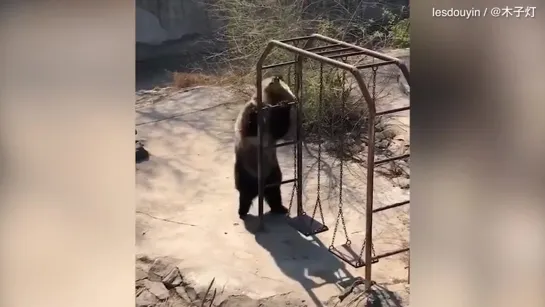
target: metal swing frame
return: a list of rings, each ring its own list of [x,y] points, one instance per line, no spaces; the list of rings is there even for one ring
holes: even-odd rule
[[[304,234],[313,234],[327,230],[327,226],[323,225],[317,230],[309,229],[308,224],[319,223],[311,220],[304,211],[302,197],[302,124],[301,120],[303,99],[302,94],[303,59],[310,59],[332,66],[350,73],[355,79],[369,109],[367,139],[367,165],[366,210],[366,229],[364,245],[365,253],[365,261],[359,261],[355,263],[330,249],[337,257],[355,267],[365,266],[365,285],[367,290],[372,286],[371,269],[371,264],[381,258],[408,251],[408,248],[401,249],[374,256],[373,250],[372,235],[373,214],[377,212],[408,204],[409,200],[375,209],[373,205],[374,175],[375,166],[409,157],[409,155],[402,155],[375,161],[375,121],[378,116],[409,110],[410,106],[387,110],[377,111],[374,99],[370,94],[359,70],[388,65],[395,65],[399,68],[410,87],[409,72],[405,64],[399,59],[371,50],[318,34],[313,35],[282,40],[273,40],[269,41],[256,65],[256,88],[262,88],[263,70],[288,65],[295,65],[296,86],[295,93],[298,98],[297,109],[297,120],[295,141],[281,143],[271,148],[264,148],[263,144],[264,120],[264,111],[267,107],[263,106],[261,90],[257,92],[258,134],[259,141],[258,156],[258,203],[259,229],[264,230],[264,201],[265,179],[262,175],[264,150],[274,150],[278,147],[292,145],[296,147],[296,177],[273,185],[280,185],[294,182],[296,187],[297,216],[293,219],[291,224]],[[275,47],[285,50],[295,55],[295,60],[266,66],[262,65]],[[345,63],[336,59],[365,54],[379,61],[379,62],[356,66]],[[304,41],[303,48],[296,47],[292,43]],[[314,48],[316,40],[328,45]]]

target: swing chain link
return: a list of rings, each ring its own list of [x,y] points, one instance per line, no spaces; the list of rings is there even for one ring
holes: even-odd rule
[[[348,246],[352,245],[348,235],[345,218],[344,219],[343,205],[344,207],[343,198],[343,192],[342,194],[343,188],[343,174],[344,164],[342,160],[340,162],[340,172],[339,185],[340,183],[339,192],[339,213],[341,220],[346,240],[346,245]],[[341,146],[342,150],[344,150],[344,146],[342,144]]]
[[[365,248],[366,244],[366,240],[364,240],[363,243],[363,245],[360,251],[359,258],[359,259],[363,259],[363,255]],[[374,250],[374,245],[371,241],[371,247],[372,255],[373,259],[376,255],[375,248]]]
[[[322,207],[321,200],[321,172],[322,146],[323,140],[321,137],[318,147],[317,175],[317,196],[316,203],[313,210],[311,224],[311,226],[314,221],[317,209],[319,208],[321,221],[322,225],[325,225],[325,220]],[[323,111],[323,63],[320,63],[320,87],[319,91],[318,114],[318,118],[321,118]],[[318,125],[319,129],[322,126]]]
[[[340,205],[341,219],[345,236],[347,246],[351,246],[351,241],[350,241],[344,217],[344,213],[342,210],[344,205],[343,202],[342,192],[343,190],[343,177],[344,165],[343,161],[344,151],[344,146],[345,136],[343,131],[342,134],[341,145],[340,176],[339,201]],[[344,119],[346,108],[346,98],[344,94],[345,87],[346,83],[346,71],[343,71],[342,88],[343,92],[342,105],[342,114]],[[343,62],[347,63],[347,58],[343,58]]]
[[[378,68],[377,66],[373,67],[372,68],[373,74],[372,83],[373,81],[372,88],[373,101],[375,104],[376,100],[376,80]]]
[[[321,161],[322,145],[323,141],[321,137],[318,146],[318,151],[317,172],[318,170],[317,179],[317,202],[320,201],[321,176]],[[318,117],[320,120],[322,115],[323,93],[323,63],[320,63],[320,85],[319,92],[318,113]],[[318,129],[322,126],[318,125]]]
[[[332,240],[330,247],[330,250],[334,249],[334,244],[338,227],[339,221],[342,221],[343,230],[345,234],[346,241],[345,245],[350,247],[351,243],[349,238],[344,217],[343,208],[343,176],[344,170],[342,156],[344,152],[344,135],[341,130],[341,134],[340,155],[341,155],[340,162],[339,187],[339,209],[333,233]],[[346,100],[343,96],[342,103],[342,112],[346,111],[345,110]],[[346,72],[343,72],[342,85],[343,83],[343,91],[346,80]],[[333,120],[331,124],[332,132],[333,130]],[[343,116],[344,119],[344,113]]]

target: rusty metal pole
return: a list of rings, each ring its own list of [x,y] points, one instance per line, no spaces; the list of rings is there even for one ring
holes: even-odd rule
[[[410,250],[409,253],[409,260],[408,258],[409,262],[408,267],[407,266],[408,272],[408,284],[410,284],[410,270],[411,266],[410,261]]]
[[[297,158],[296,165],[297,181],[296,185],[297,209],[297,216],[299,217],[303,215],[302,184],[303,179],[302,172],[303,167],[302,164],[302,118],[303,110],[302,112],[303,90],[303,57],[298,55],[297,59],[295,71],[296,77],[297,99],[298,100],[297,107],[297,116],[296,139],[296,148]]]
[[[371,97],[360,73],[356,68],[351,71],[357,82],[367,103],[369,115],[368,118],[368,135],[367,158],[367,173],[366,202],[366,219],[365,226],[366,230],[365,239],[365,286],[366,290],[369,290],[372,284],[372,247],[372,234],[373,212],[374,171],[375,161],[374,157],[375,151],[375,123],[376,109],[374,97]]]
[[[372,283],[372,246],[373,235],[372,237],[373,209],[373,203],[374,199],[373,195],[374,191],[374,169],[375,133],[375,112],[369,112],[368,125],[368,133],[367,168],[366,215],[365,253],[365,286],[366,290],[370,290]]]
[[[263,136],[264,128],[262,104],[262,79],[263,75],[262,70],[263,62],[271,51],[273,47],[273,45],[269,43],[262,54],[256,66],[256,98],[257,102],[258,134],[259,143],[258,148],[257,166],[258,176],[258,212],[259,220],[258,231],[264,231],[264,191],[265,185],[263,173]]]

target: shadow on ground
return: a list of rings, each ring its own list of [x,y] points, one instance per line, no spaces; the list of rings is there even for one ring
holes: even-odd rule
[[[298,282],[305,289],[312,300],[315,306],[325,306],[312,291],[314,289],[327,284],[335,284],[341,290],[340,283],[348,283],[355,278],[346,270],[345,264],[328,251],[327,247],[315,236],[310,236],[306,238],[293,228],[286,223],[285,217],[265,214],[266,230],[262,232],[257,231],[258,228],[259,218],[255,216],[248,216],[244,222],[245,228],[254,235],[256,242],[262,247],[269,252],[279,269],[288,277]],[[314,278],[320,279],[321,282],[314,281]]]

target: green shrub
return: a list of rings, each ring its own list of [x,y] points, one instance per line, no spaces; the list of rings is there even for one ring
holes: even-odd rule
[[[391,25],[389,33],[392,40],[392,46],[400,48],[406,48],[410,47],[410,19],[407,18],[399,21]]]

